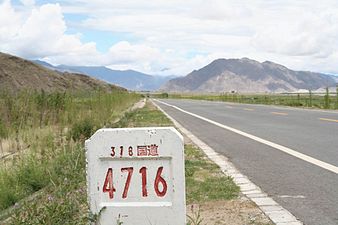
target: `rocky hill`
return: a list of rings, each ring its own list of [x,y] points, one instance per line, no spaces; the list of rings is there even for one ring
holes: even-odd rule
[[[301,71],[294,71],[289,69],[284,66],[268,61],[262,63],[246,58],[240,59],[218,59],[206,66],[198,70],[195,70],[186,76],[170,80],[165,85],[161,87],[161,91],[176,92],[235,92],[248,93],[271,92],[290,92],[299,91],[300,89],[311,90],[316,90],[325,87],[336,87],[336,81],[334,77],[324,74]]]
[[[56,91],[64,91],[68,90],[77,91],[88,91],[96,89],[101,89],[106,91],[110,91],[118,89],[121,90],[126,90],[124,89],[90,77],[86,75],[66,72],[64,73],[51,70],[27,60],[14,56],[2,53],[0,53],[0,90],[7,90],[13,92],[25,89],[38,90],[43,90],[47,92]]]

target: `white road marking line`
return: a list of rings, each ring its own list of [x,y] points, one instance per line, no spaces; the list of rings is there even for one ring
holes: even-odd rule
[[[319,120],[325,121],[334,122],[338,123],[338,120],[325,118],[319,118]]]
[[[271,114],[280,115],[288,115],[288,113],[278,112],[271,112]]]
[[[236,129],[222,124],[206,118],[193,113],[189,112],[178,107],[158,100],[154,100],[163,104],[174,108],[182,112],[210,123],[217,126],[230,131],[251,139],[258,142],[269,146],[288,154],[305,161],[337,174],[338,174],[338,167],[322,161],[312,157],[296,151],[287,147],[277,144],[250,134]]]
[[[293,196],[289,195],[280,195],[276,197],[282,198],[286,198],[301,199],[305,199],[305,196],[301,195],[297,195]]]
[[[243,108],[243,110],[248,111],[254,111],[254,109],[250,108]]]

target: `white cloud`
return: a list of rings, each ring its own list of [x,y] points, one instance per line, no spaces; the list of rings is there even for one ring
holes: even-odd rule
[[[24,5],[31,6],[20,10],[11,6],[10,1],[6,0],[0,6],[0,50],[31,58],[43,58],[57,64],[107,65],[112,68],[135,69],[145,72],[183,75],[206,64],[219,57],[230,58],[248,57],[261,61],[268,60],[283,64],[293,69],[338,73],[337,61],[338,49],[338,2],[334,0],[302,0],[298,1],[286,0],[247,0],[243,1],[231,0],[190,0],[182,1],[176,0],[140,1],[126,0],[122,1],[112,0],[95,0],[91,1],[81,0],[74,1],[66,0],[62,1],[62,5],[54,4],[37,5],[34,0],[20,0]],[[74,31],[78,28],[105,31],[110,32],[118,37],[120,33],[127,34],[130,39],[124,37],[103,53],[98,52],[95,42],[83,43],[80,38],[80,34],[71,35],[67,33],[68,29],[66,22]],[[63,13],[73,13],[88,16],[84,21],[73,21],[69,23],[63,17]]]
[[[110,48],[108,53],[103,55],[101,62],[105,65],[107,65],[111,68],[124,70],[125,69],[131,69],[138,70],[143,72],[152,74],[155,73],[160,75],[165,74],[172,74],[173,70],[171,69],[162,71],[165,67],[167,65],[173,66],[175,68],[179,66],[183,62],[184,58],[177,55],[177,52],[174,52],[169,49],[166,49],[162,51],[156,48],[151,47],[147,45],[139,44],[132,44],[126,41],[122,41],[117,43]],[[180,74],[185,74],[183,73],[177,73]]]
[[[97,54],[95,42],[82,44],[78,35],[69,35],[65,33],[67,29],[60,6],[59,4],[46,4],[32,9],[28,15],[26,12],[15,11],[9,1],[5,1],[0,7],[0,50],[28,58],[42,58],[47,57],[51,58],[61,56],[65,58],[70,58],[79,56],[85,59],[87,55],[91,56]]]
[[[0,45],[2,45],[6,46],[10,43],[8,43],[11,39],[17,33],[20,28],[21,20],[22,20],[21,15],[16,13],[13,8],[12,8],[9,0],[5,0],[0,6]]]
[[[133,45],[126,41],[122,41],[114,45],[109,49],[108,56],[110,63],[124,63],[126,64],[134,62],[141,62],[145,60],[149,61],[153,61],[161,57],[161,53],[157,49],[141,44],[137,44]]]
[[[160,49],[169,48],[181,53],[193,50],[205,52],[208,58],[212,55],[219,55],[225,57],[243,57],[255,55],[257,59],[269,60],[276,59],[295,69],[311,69],[313,64],[317,64],[316,71],[328,72],[328,63],[333,67],[337,63],[333,61],[329,62],[324,60],[331,60],[333,55],[338,52],[338,6],[335,0],[326,0],[319,2],[314,0],[304,1],[287,1],[283,0],[269,1],[259,0],[253,1],[213,0],[211,1],[186,1],[182,2],[172,1],[162,1],[156,2],[156,6],[148,1],[139,1],[136,5],[128,1],[123,3],[116,1],[92,1],[81,9],[90,15],[90,19],[83,22],[82,26],[113,32],[124,32],[129,33],[143,41],[143,43]],[[98,9],[96,11],[85,11],[88,6]],[[196,64],[196,68],[202,65]]]
[[[338,11],[332,12],[328,11],[318,14],[314,12],[304,12],[296,18],[294,18],[293,23],[280,23],[276,26],[266,27],[261,29],[254,38],[253,42],[257,48],[269,52],[277,53],[290,56],[312,56],[315,58],[326,58],[338,50],[338,19],[337,15]]]

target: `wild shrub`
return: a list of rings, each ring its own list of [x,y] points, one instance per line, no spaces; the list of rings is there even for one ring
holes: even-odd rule
[[[88,139],[93,133],[95,127],[93,121],[87,118],[86,118],[82,120],[78,122],[77,122],[72,126],[71,131],[71,138],[75,141]]]

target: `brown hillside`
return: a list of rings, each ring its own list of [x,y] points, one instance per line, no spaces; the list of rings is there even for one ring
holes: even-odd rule
[[[232,91],[243,93],[268,93],[272,92],[276,93],[285,92],[295,92],[301,90],[310,90],[315,91],[321,88],[332,87],[336,87],[336,78],[325,74],[303,71],[294,71],[284,66],[268,61],[261,63],[257,61],[246,58],[240,59],[218,59],[198,70],[196,70],[184,77],[180,77],[169,81],[161,88],[163,91],[174,92],[234,92]]]
[[[75,91],[89,91],[97,89],[101,89],[106,91],[119,90],[127,90],[122,88],[93,78],[86,75],[69,73],[62,73],[45,68],[30,61],[14,56],[2,53],[0,53],[0,90],[7,90],[13,92],[25,89],[38,90],[43,90],[47,92],[58,91],[64,91],[68,90]]]

